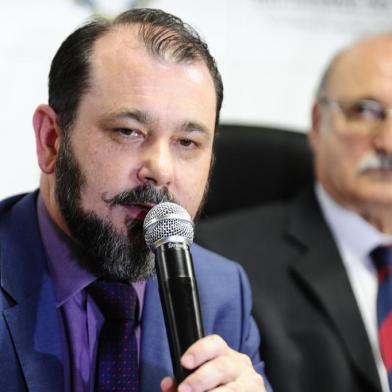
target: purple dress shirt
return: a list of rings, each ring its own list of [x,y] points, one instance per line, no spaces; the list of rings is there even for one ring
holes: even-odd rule
[[[64,370],[64,392],[94,392],[95,365],[99,333],[104,321],[103,316],[92,298],[85,289],[90,284],[98,278],[86,270],[78,263],[71,251],[70,240],[55,224],[50,217],[41,196],[38,197],[38,218],[40,231],[45,251],[47,255],[49,272],[52,279],[55,292],[56,303],[62,339]],[[140,352],[140,325],[145,287],[145,282],[132,283],[138,295],[139,305],[139,321],[136,333],[138,352]]]

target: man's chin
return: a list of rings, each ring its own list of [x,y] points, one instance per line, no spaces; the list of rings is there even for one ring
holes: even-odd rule
[[[88,255],[84,251],[84,257],[79,259],[83,267],[95,275],[104,278],[117,281],[126,281],[135,282],[145,280],[155,275],[155,266],[154,255],[148,251],[144,254],[141,252],[134,252],[140,254],[135,254],[131,257],[119,254],[117,256],[113,255],[104,259],[99,259],[88,251]]]
[[[138,219],[132,219],[128,218],[123,224],[121,229],[117,229],[110,221],[101,219],[93,214],[85,214],[81,213],[79,217],[79,225],[73,227],[73,237],[77,239],[77,243],[75,251],[76,259],[80,261],[81,266],[95,275],[113,280],[124,280],[133,282],[143,280],[149,277],[155,273],[155,266],[153,256],[146,245],[143,232],[143,221]]]
[[[347,200],[355,201],[355,205],[362,206],[367,209],[372,209],[385,208],[392,209],[392,182],[375,181],[374,179],[363,183],[352,190],[351,195]]]

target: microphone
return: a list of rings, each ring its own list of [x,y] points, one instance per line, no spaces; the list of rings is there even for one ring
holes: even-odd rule
[[[190,345],[204,336],[198,293],[190,247],[193,241],[193,222],[189,214],[183,207],[171,202],[163,202],[153,207],[146,215],[143,226],[146,243],[155,255],[155,262],[158,280],[160,297],[165,321],[175,379],[178,384],[192,372],[182,367],[180,363],[180,358]]]

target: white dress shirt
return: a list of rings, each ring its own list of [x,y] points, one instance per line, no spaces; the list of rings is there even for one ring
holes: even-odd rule
[[[380,378],[383,392],[390,392],[387,375],[380,353],[378,338],[377,309],[377,293],[378,287],[377,272],[369,255],[375,247],[392,243],[392,236],[388,236],[380,232],[355,212],[348,209],[336,203],[320,184],[316,184],[316,195],[321,207],[324,216],[331,230],[333,235],[346,270],[367,331]]]

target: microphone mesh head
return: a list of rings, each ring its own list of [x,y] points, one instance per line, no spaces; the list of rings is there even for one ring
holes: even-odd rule
[[[150,248],[154,250],[156,247],[156,243],[170,237],[181,237],[190,245],[192,245],[194,233],[192,219],[187,211],[181,206],[177,204],[169,202],[163,202],[153,207],[146,215],[143,226],[144,227],[145,241]]]

